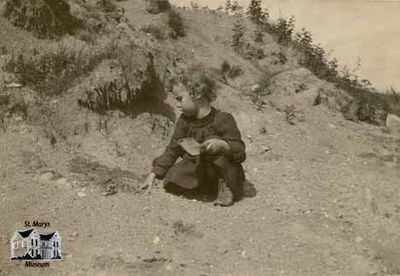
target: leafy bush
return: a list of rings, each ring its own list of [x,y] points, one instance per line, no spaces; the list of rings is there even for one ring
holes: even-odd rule
[[[179,38],[180,37],[184,37],[186,34],[183,22],[183,20],[179,13],[173,9],[170,9],[168,13],[168,25],[171,29],[171,31],[169,34],[170,38],[175,39]]]
[[[14,25],[28,31],[32,31],[38,38],[54,38],[67,33],[71,33],[74,29],[80,26],[80,22],[70,14],[70,6],[66,1],[62,0],[6,0],[4,7],[3,16]]]
[[[153,14],[157,14],[168,11],[171,9],[171,6],[168,0],[146,0],[148,3],[146,9],[149,13]]]

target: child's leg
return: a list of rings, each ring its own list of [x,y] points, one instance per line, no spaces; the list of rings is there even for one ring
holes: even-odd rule
[[[231,189],[229,188],[227,184],[223,178],[220,178],[218,182],[217,188],[218,190],[217,197],[214,201],[213,204],[217,206],[229,206],[233,205],[234,199],[233,193]]]
[[[199,197],[199,190],[195,188],[193,189],[188,189],[182,188],[182,187],[171,182],[166,183],[168,184],[164,184],[164,190],[168,193],[178,196],[183,196],[190,199],[198,199]]]
[[[233,196],[233,200],[239,200],[243,197],[244,183],[245,177],[242,165],[240,163],[236,163],[229,159],[224,156],[220,156],[213,161],[219,173],[220,179],[222,179],[222,185],[220,180],[218,185],[221,186],[223,191],[225,186],[231,191]],[[221,193],[226,195],[225,191]]]
[[[203,192],[216,198],[214,202],[215,205],[228,206],[232,205],[234,200],[238,200],[243,196],[244,176],[244,172],[240,163],[236,163],[223,156],[220,156],[216,158],[206,158],[202,157],[197,168],[197,176],[200,184],[200,188]]]

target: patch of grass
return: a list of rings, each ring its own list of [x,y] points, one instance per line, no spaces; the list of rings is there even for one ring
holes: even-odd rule
[[[27,119],[28,115],[28,110],[27,105],[22,95],[17,93],[12,93],[16,91],[12,91],[7,92],[3,91],[0,91],[0,119],[2,122],[4,127],[4,117],[5,118],[10,117],[14,114],[20,115],[23,119]],[[5,130],[4,128],[2,129]]]
[[[24,54],[21,52],[14,53],[3,68],[8,72],[13,73],[22,84],[30,86],[38,90],[43,94],[48,95],[58,95],[65,91],[73,85],[74,80],[86,75],[90,72],[103,60],[112,56],[112,47],[99,52],[88,46],[80,46],[69,48],[61,41],[53,51],[48,51],[41,54],[36,54],[32,53]]]
[[[271,92],[269,89],[270,84],[271,86],[271,80],[272,82],[273,75],[270,71],[266,69],[260,76],[257,82],[257,83],[260,87],[260,89],[256,92],[260,95],[258,96],[265,96],[270,94]]]
[[[285,112],[287,121],[290,125],[294,125],[298,122],[303,122],[304,120],[304,116],[303,112],[296,110],[295,106],[293,105],[286,105],[283,111]]]
[[[269,70],[265,69],[263,73],[259,76],[258,80],[251,88],[249,92],[247,92],[249,97],[250,97],[251,102],[255,105],[258,110],[262,110],[264,107],[266,103],[262,100],[263,97],[268,95],[272,92],[269,89],[273,76],[273,75]]]

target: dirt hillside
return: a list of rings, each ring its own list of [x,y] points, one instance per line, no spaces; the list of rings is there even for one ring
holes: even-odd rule
[[[273,37],[266,34],[262,43],[255,45],[266,54],[262,59],[247,58],[234,52],[229,45],[234,18],[218,11],[177,8],[186,27],[186,36],[176,39],[168,38],[167,13],[153,14],[146,12],[146,1],[117,1],[115,13],[84,23],[94,28],[103,23],[102,31],[95,38],[88,32],[64,36],[58,40],[40,39],[0,18],[0,38],[1,64],[0,112],[0,275],[400,275],[400,269],[400,137],[388,132],[382,127],[346,120],[340,112],[341,105],[349,101],[349,96],[297,64],[297,53],[276,43]],[[162,152],[169,139],[177,113],[171,96],[161,82],[169,70],[172,74],[196,61],[217,71],[225,60],[243,70],[238,77],[221,80],[215,107],[233,114],[241,130],[246,145],[247,159],[244,164],[247,181],[246,197],[229,208],[218,208],[209,203],[166,194],[159,184],[148,194],[138,188],[149,171],[152,159]],[[19,80],[3,68],[15,53],[24,52],[29,55],[37,50],[36,58],[49,49],[59,49],[59,43],[64,43],[67,52],[82,48],[80,59],[100,61],[80,66],[85,73],[75,78],[73,82],[63,82],[66,92],[55,94],[38,92],[44,89],[60,89],[61,77],[55,82],[43,81],[39,87],[27,83],[17,88],[9,85]],[[58,231],[62,238],[63,261],[51,263],[49,268],[28,268],[22,262],[10,261],[10,239],[16,229],[24,229],[24,221],[50,221],[51,229],[37,228],[40,232]],[[252,96],[250,90],[264,72],[264,66],[268,66],[271,80],[266,95]],[[118,81],[132,66],[138,73],[129,82],[131,94]],[[72,1],[71,13],[78,18],[89,13],[81,1]],[[102,53],[106,50],[119,48],[123,51],[111,57]],[[148,32],[150,26],[157,26],[165,38],[157,39],[158,32]],[[125,68],[121,61],[132,60],[132,64]],[[283,55],[287,61],[281,63],[278,57]],[[251,41],[252,30],[245,33]],[[249,30],[255,27],[246,21]],[[147,91],[157,91],[148,97]]]

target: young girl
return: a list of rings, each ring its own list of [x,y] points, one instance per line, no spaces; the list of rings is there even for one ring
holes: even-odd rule
[[[214,197],[214,205],[229,206],[236,200],[240,199],[243,195],[244,173],[241,163],[246,160],[245,146],[234,118],[231,114],[217,110],[210,103],[215,99],[216,83],[208,76],[204,70],[193,69],[188,71],[178,84],[174,86],[174,91],[177,107],[181,114],[176,123],[172,138],[164,153],[153,160],[153,169],[143,186],[151,188],[154,183],[155,179],[164,179],[164,189],[169,192],[184,194],[189,191]],[[185,151],[178,142],[183,138],[193,137],[201,146],[200,155],[192,156]],[[182,157],[181,161],[175,164],[178,157]]]

